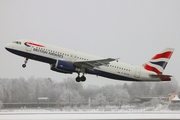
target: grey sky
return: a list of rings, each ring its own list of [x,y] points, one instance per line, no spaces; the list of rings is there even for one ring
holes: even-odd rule
[[[180,73],[179,75],[180,68],[179,64],[180,58],[180,1],[176,0],[165,0],[153,1],[135,0],[137,1],[119,0],[97,0],[93,1],[81,0],[83,1],[76,0],[72,1],[66,0],[62,1],[58,0],[15,0],[17,1],[9,0],[0,0],[0,57],[1,55],[0,64],[0,78],[15,78],[22,77],[29,78],[30,76],[39,77],[49,77],[57,81],[69,77],[76,77],[77,74],[70,75],[58,73],[51,71],[49,65],[31,60],[29,60],[26,68],[24,69],[20,66],[24,63],[24,58],[11,54],[4,49],[4,45],[15,40],[24,38],[44,42],[66,48],[72,49],[91,54],[103,57],[113,57],[115,58],[120,57],[120,61],[136,65],[141,65],[149,60],[154,55],[162,50],[166,47],[172,47],[176,49],[164,73],[165,74],[172,74],[175,78],[180,80]],[[89,75],[86,75],[87,79],[84,85],[93,84],[101,85],[108,84],[115,84],[123,82]]]

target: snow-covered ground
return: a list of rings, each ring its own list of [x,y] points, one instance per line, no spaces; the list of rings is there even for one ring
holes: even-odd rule
[[[112,111],[114,110],[108,111],[95,109],[87,110],[78,110],[74,111],[73,109],[66,111],[62,111],[58,109],[7,109],[9,110],[5,109],[4,110],[0,110],[0,120],[13,120],[11,119],[18,120],[36,120],[41,119],[45,120],[64,119],[180,119],[180,111],[172,111],[168,110],[160,111],[153,111],[135,110],[124,110]]]

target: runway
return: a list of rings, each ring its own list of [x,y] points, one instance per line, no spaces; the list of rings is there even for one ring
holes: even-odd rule
[[[27,111],[23,111],[19,112],[0,112],[0,120],[50,120],[69,119],[134,119],[132,120],[139,119],[172,119],[180,119],[180,112],[178,111],[173,112],[171,111],[163,111],[140,112],[142,111],[134,112],[113,112],[108,112],[104,111],[96,112],[79,112],[81,111],[73,112],[68,112],[46,111]]]

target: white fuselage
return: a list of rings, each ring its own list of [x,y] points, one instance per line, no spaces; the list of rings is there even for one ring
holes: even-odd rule
[[[38,45],[33,45],[30,47],[23,44],[28,41],[26,40],[18,40],[20,41],[18,45],[18,43],[10,43],[6,45],[6,49],[11,52],[20,56],[39,61],[44,62],[51,64],[53,64],[52,62],[56,61],[57,60],[62,60],[72,62],[83,61],[87,61],[103,59],[103,58],[92,55],[87,54],[73,50],[71,50],[43,43],[32,41],[31,42],[38,44]],[[155,74],[154,72],[148,71],[144,69],[144,68],[140,66],[136,66],[120,62],[116,61],[113,61],[108,64],[109,65],[104,65],[97,67],[93,68],[93,71],[99,71],[97,72],[90,72],[92,71],[87,72],[87,73],[105,77],[119,80],[134,81],[161,81],[161,79],[157,78],[152,78],[148,75],[151,74]],[[44,47],[38,46],[40,43]]]

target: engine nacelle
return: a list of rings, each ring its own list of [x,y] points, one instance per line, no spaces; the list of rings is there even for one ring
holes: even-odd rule
[[[72,74],[72,72],[70,72],[62,70],[55,68],[55,64],[51,64],[50,69],[53,71],[63,73],[68,74]]]
[[[66,73],[70,73],[75,72],[76,68],[72,63],[65,61],[61,60],[57,60],[56,63],[57,64],[52,64],[51,66],[51,70],[58,72]]]

